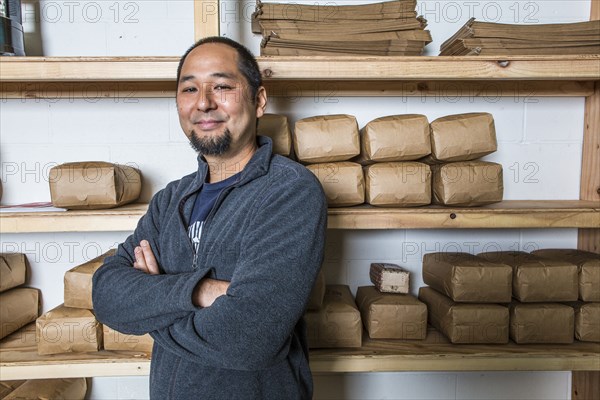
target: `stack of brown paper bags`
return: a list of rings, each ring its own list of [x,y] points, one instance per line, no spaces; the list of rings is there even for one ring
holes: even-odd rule
[[[441,45],[440,55],[452,56],[471,55],[559,55],[582,54],[600,54],[600,20],[572,23],[526,25],[493,23],[476,21],[472,17],[459,31]]]
[[[253,33],[262,33],[261,56],[347,55],[369,55],[386,56],[421,55],[425,46],[432,41],[429,31],[425,30],[426,20],[416,15],[416,0],[396,0],[379,3],[348,6],[263,3],[258,0],[252,23]]]

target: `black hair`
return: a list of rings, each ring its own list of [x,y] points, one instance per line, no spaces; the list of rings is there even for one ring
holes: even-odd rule
[[[226,37],[216,36],[202,38],[189,48],[180,59],[177,71],[177,85],[179,82],[182,68],[185,60],[191,51],[204,44],[211,43],[215,43],[224,44],[236,50],[238,57],[238,69],[246,79],[249,85],[251,98],[253,103],[256,101],[256,97],[259,87],[262,86],[262,78],[258,64],[255,58],[247,48],[241,44],[233,40]]]

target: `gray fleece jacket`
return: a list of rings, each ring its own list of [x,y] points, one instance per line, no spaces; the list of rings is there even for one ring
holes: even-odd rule
[[[206,177],[207,163],[199,156],[199,171],[169,184],[152,198],[147,214],[140,220],[135,231],[93,276],[93,305],[98,320],[119,331],[130,334],[150,333],[155,341],[151,365],[150,392],[152,399],[310,399],[312,395],[312,380],[308,364],[308,351],[303,316],[309,295],[322,261],[326,223],[326,203],[321,186],[312,173],[297,163],[272,153],[271,139],[258,137],[259,149],[241,173],[240,181],[222,193],[204,223],[199,251],[195,257],[187,229],[195,198]],[[202,277],[231,281],[227,294],[218,298],[209,308],[197,308],[192,303],[192,291]],[[134,249],[142,239],[148,240],[161,268],[161,275],[149,275],[133,268]]]

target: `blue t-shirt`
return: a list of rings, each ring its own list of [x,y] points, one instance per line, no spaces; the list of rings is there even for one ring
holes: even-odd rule
[[[188,229],[188,235],[193,244],[195,253],[197,252],[199,247],[203,224],[206,218],[212,209],[217,199],[223,190],[237,182],[240,174],[236,174],[222,181],[213,184],[205,183],[199,193],[195,201]]]

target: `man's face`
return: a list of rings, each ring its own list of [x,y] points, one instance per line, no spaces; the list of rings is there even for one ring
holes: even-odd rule
[[[236,50],[226,45],[217,43],[208,43],[195,48],[187,57],[183,65],[177,91],[177,103],[180,125],[194,148],[204,155],[215,156],[234,157],[255,144],[257,118],[263,115],[266,102],[264,87],[259,89],[256,101],[252,99],[248,83],[238,68],[238,56]]]

